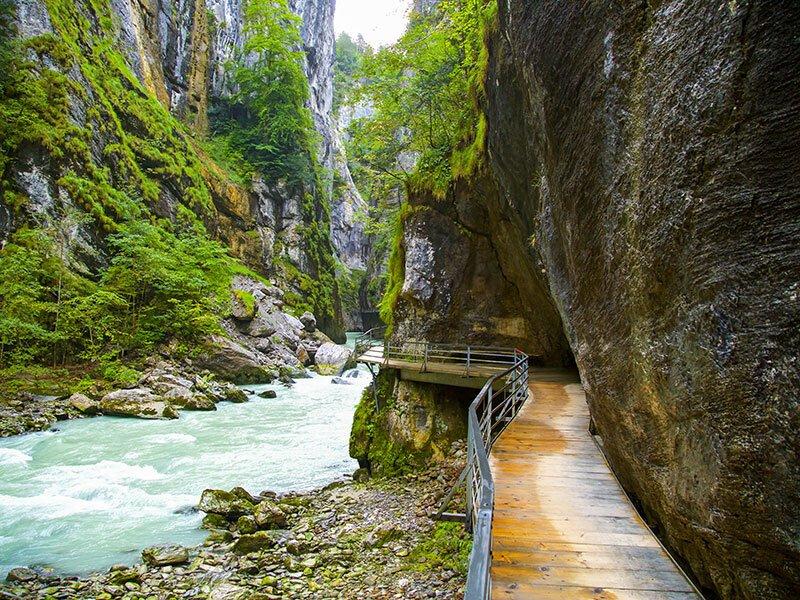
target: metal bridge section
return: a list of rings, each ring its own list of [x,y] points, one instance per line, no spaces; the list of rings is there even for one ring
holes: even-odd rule
[[[397,342],[385,338],[386,327],[379,327],[370,330],[358,337],[355,344],[355,353],[359,362],[402,370],[405,378],[457,386],[480,388],[486,379],[505,372],[516,364],[521,353],[517,350],[503,347],[432,343],[425,341],[412,340]],[[439,380],[415,376],[422,374],[437,374],[450,377]]]

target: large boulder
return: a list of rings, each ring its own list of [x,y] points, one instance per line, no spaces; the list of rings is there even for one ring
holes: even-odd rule
[[[267,362],[260,356],[232,339],[221,336],[212,336],[209,348],[196,361],[197,365],[213,372],[223,378],[236,383],[267,383],[275,379],[276,373],[273,365]]]
[[[142,551],[142,558],[145,564],[152,566],[162,566],[183,564],[188,562],[189,556],[187,548],[177,545],[164,545],[162,546],[156,546],[147,548]]]
[[[267,337],[272,339],[276,343],[287,346],[295,350],[300,339],[300,335],[303,330],[303,323],[296,318],[284,312],[276,310],[272,312],[264,314],[260,314],[253,320],[248,330],[248,335],[255,337]]]
[[[346,347],[332,343],[325,343],[320,346],[317,351],[314,358],[317,372],[323,375],[338,375],[346,368],[350,367],[353,363],[352,351]]]
[[[173,419],[178,418],[178,413],[170,402],[162,396],[156,395],[150,388],[135,388],[112,391],[100,400],[100,409],[104,414],[114,416],[133,417],[147,419]]]
[[[234,488],[234,490],[228,491],[212,489],[207,489],[203,491],[198,507],[202,511],[207,513],[220,515],[232,520],[246,514],[250,514],[254,511],[256,503],[253,498],[239,492],[240,488]]]
[[[162,396],[174,405],[187,410],[212,411],[217,409],[214,400],[209,396],[203,393],[198,393],[182,387],[173,387]]]
[[[98,402],[81,393],[75,393],[69,397],[68,402],[70,406],[71,406],[83,414],[90,415],[94,415],[100,412],[100,406]]]

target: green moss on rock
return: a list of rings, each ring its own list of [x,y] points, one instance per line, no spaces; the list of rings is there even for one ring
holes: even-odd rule
[[[424,467],[430,461],[440,460],[452,443],[466,436],[466,413],[472,391],[442,386],[401,381],[396,370],[384,369],[376,376],[377,396],[380,409],[377,409],[371,387],[366,389],[355,411],[349,446],[350,455],[359,461],[360,467],[369,469],[372,474],[378,476],[393,476]]]

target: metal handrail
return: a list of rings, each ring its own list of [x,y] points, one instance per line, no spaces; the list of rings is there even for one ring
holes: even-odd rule
[[[494,483],[489,464],[488,456],[495,441],[508,424],[517,414],[527,398],[528,390],[528,355],[515,349],[515,362],[511,368],[489,379],[469,407],[468,417],[467,460],[467,510],[466,515],[467,525],[473,532],[473,547],[470,555],[465,600],[484,600],[491,597],[491,555],[492,521],[494,502]],[[502,387],[496,390],[495,385],[501,379],[505,380]]]
[[[482,366],[497,368],[509,367],[488,379],[468,409],[467,466],[458,482],[465,480],[467,489],[466,527],[473,532],[473,545],[470,555],[465,600],[485,600],[491,597],[491,556],[492,520],[494,505],[494,483],[489,464],[489,453],[498,436],[518,413],[528,396],[528,355],[520,350],[500,347],[432,343],[425,341],[392,342],[386,338],[386,327],[376,327],[356,338],[356,355],[360,356],[381,344],[384,363],[394,359],[421,364],[423,372],[430,362],[439,362],[465,364],[467,377],[471,368]],[[447,497],[439,511],[439,517],[452,497],[455,487]]]
[[[385,364],[391,360],[419,364],[422,371],[426,370],[429,363],[464,365],[465,375],[470,376],[472,370],[481,367],[496,369],[508,368],[516,363],[517,351],[511,348],[496,346],[475,346],[463,344],[449,344],[415,340],[407,340],[400,342],[386,339],[386,327],[376,327],[358,336],[355,342],[355,353],[358,358],[380,345],[382,353],[380,357]]]

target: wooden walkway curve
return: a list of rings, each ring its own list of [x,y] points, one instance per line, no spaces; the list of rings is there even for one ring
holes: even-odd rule
[[[576,374],[566,371],[538,371],[531,369],[529,399],[495,444],[489,457],[495,484],[495,499],[492,532],[492,598],[499,599],[687,600],[700,597],[635,511],[588,432],[589,413],[583,390]]]

